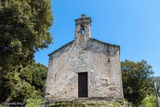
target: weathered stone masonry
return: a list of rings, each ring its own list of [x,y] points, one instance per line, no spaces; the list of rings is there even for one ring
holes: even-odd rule
[[[47,77],[46,84],[45,98],[52,98],[53,100],[60,101],[69,101],[81,98],[81,92],[85,94],[84,97],[90,99],[102,99],[107,101],[112,100],[122,101],[123,99],[122,76],[120,66],[119,56],[120,52],[120,48],[119,46],[106,43],[91,38],[91,18],[84,15],[83,14],[81,18],[74,20],[76,21],[75,32],[75,40],[67,44],[49,55],[49,62],[48,73]],[[87,93],[82,90],[86,90],[83,86],[84,85],[79,78],[81,73],[85,73],[87,74]]]

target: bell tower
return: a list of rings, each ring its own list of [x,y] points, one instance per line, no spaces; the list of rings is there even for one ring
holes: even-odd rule
[[[75,20],[76,25],[75,26],[75,39],[78,38],[83,38],[87,39],[91,38],[91,21],[92,23],[91,17],[88,17],[84,14],[82,14],[81,17]]]

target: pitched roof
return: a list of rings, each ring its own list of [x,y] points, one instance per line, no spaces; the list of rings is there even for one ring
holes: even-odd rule
[[[56,50],[49,54],[47,55],[49,56],[57,52],[66,47],[74,42],[74,40],[64,45],[58,49],[56,49]]]
[[[118,47],[120,50],[120,46],[119,45],[111,44],[104,42],[101,41],[96,39],[90,38],[89,40],[102,44],[111,46]],[[57,49],[51,53],[47,55],[49,55],[49,56],[57,52],[71,44],[76,40],[72,40],[72,41],[66,44],[58,49]]]
[[[93,38],[90,38],[90,40],[92,40],[96,42],[101,43],[107,45],[114,46],[120,48],[120,46],[118,45],[107,43]]]

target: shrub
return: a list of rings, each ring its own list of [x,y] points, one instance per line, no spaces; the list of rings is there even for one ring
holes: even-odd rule
[[[149,95],[145,97],[142,101],[140,107],[156,107],[157,106],[156,101],[156,97],[153,95]]]

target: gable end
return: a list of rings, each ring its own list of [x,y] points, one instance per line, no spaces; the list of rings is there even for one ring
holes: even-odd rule
[[[47,55],[50,56],[51,56],[51,55],[56,53],[60,51],[61,50],[74,42],[74,40],[70,42],[61,47],[49,54]]]

